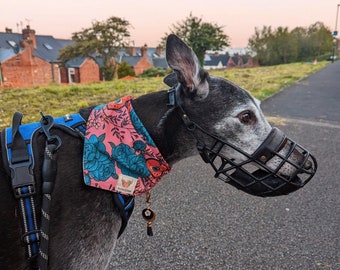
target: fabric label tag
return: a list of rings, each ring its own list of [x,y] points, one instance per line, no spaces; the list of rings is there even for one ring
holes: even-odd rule
[[[131,195],[133,195],[138,179],[139,178],[133,178],[133,177],[121,174],[120,173],[116,187],[116,191]]]

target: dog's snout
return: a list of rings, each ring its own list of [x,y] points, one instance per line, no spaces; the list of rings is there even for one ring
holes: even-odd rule
[[[309,160],[308,159],[304,165],[304,169],[306,170],[310,170],[311,169],[313,164],[311,164],[313,163]]]

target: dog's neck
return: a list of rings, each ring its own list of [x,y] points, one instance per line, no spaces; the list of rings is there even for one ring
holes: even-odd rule
[[[173,164],[182,159],[196,153],[196,149],[191,136],[184,125],[177,108],[168,105],[169,101],[168,91],[159,91],[142,96],[132,101],[133,107],[139,117],[165,159],[169,164]]]
[[[177,111],[179,109],[168,105],[169,101],[168,92],[165,90],[144,95],[132,100],[132,104],[135,111],[157,146],[164,159],[171,165],[186,157],[196,154],[196,148],[191,136],[185,127],[180,116]],[[87,119],[93,107],[80,110],[80,113],[84,119]]]

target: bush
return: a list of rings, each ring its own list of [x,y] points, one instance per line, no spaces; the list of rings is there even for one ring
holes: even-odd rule
[[[154,67],[150,68],[144,71],[141,75],[141,77],[162,77],[169,73],[167,70],[161,68],[157,68]]]
[[[118,69],[118,78],[122,78],[128,76],[135,76],[135,73],[132,67],[127,64],[126,62],[121,62],[123,63],[119,64]]]

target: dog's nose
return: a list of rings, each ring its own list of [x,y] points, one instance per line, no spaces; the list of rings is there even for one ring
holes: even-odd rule
[[[312,162],[310,160],[306,160],[308,161],[304,164],[304,169],[309,170],[312,168]]]

